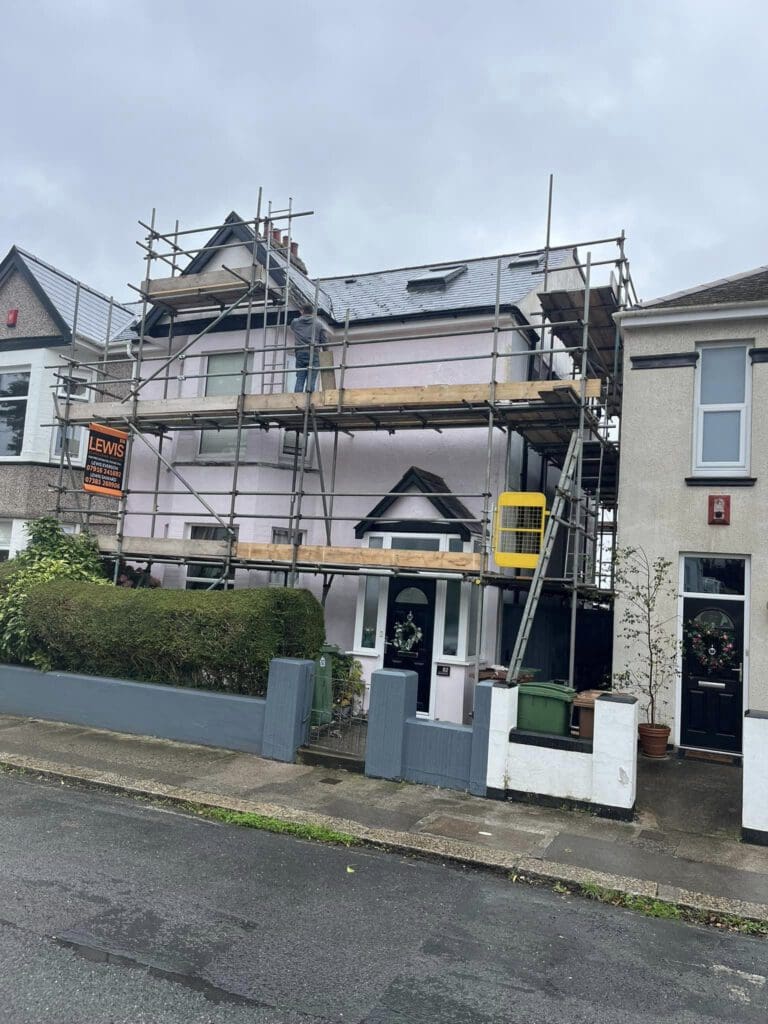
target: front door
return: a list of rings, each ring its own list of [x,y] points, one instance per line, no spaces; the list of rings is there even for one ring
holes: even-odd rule
[[[744,650],[744,604],[740,601],[719,600],[715,597],[685,597],[683,607],[683,647],[681,745],[714,750],[740,752],[742,723],[742,685]]]
[[[432,666],[436,581],[395,577],[390,581],[389,588],[383,667],[415,671],[418,677],[417,711],[429,712]]]

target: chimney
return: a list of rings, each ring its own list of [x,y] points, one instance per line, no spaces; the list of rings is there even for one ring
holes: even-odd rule
[[[289,235],[285,233],[282,237],[281,245],[284,249],[288,250],[289,240]]]
[[[264,219],[262,226],[263,236],[262,236],[265,240],[269,237],[270,231],[270,223],[268,219]]]
[[[307,268],[304,262],[299,255],[299,246],[297,241],[291,241],[290,244],[291,260],[291,264],[301,271],[302,273],[307,274]]]
[[[272,248],[279,248],[281,240],[280,230],[273,228],[272,231]]]

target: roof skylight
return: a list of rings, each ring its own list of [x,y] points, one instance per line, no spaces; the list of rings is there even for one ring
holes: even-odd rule
[[[467,271],[467,264],[452,266],[431,268],[426,272],[409,279],[407,283],[407,291],[432,291],[443,290],[458,277]]]

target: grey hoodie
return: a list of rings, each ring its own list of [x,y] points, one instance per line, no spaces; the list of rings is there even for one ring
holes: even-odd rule
[[[314,342],[316,346],[325,346],[327,343],[327,335],[319,319],[314,318],[311,314],[306,314],[298,317],[291,321],[290,326],[296,340],[296,347],[310,347],[313,336],[313,324],[315,324],[314,329]]]

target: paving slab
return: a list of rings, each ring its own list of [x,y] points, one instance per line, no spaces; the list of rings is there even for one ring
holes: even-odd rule
[[[768,874],[742,870],[721,864],[687,860],[665,853],[654,853],[626,844],[611,843],[574,834],[560,833],[544,851],[544,858],[560,863],[591,866],[596,870],[660,882],[702,893],[715,893],[723,897],[763,903],[768,902]]]
[[[740,772],[729,766],[685,763],[673,759],[640,766],[637,820],[629,823],[603,819],[586,812],[477,798],[461,792],[387,780],[372,779],[346,771],[268,761],[254,755],[0,715],[0,763],[129,792],[231,808],[344,831],[376,845],[553,880],[595,884],[711,906],[763,907],[768,920],[768,851],[735,841],[738,822],[733,813],[740,800]]]

